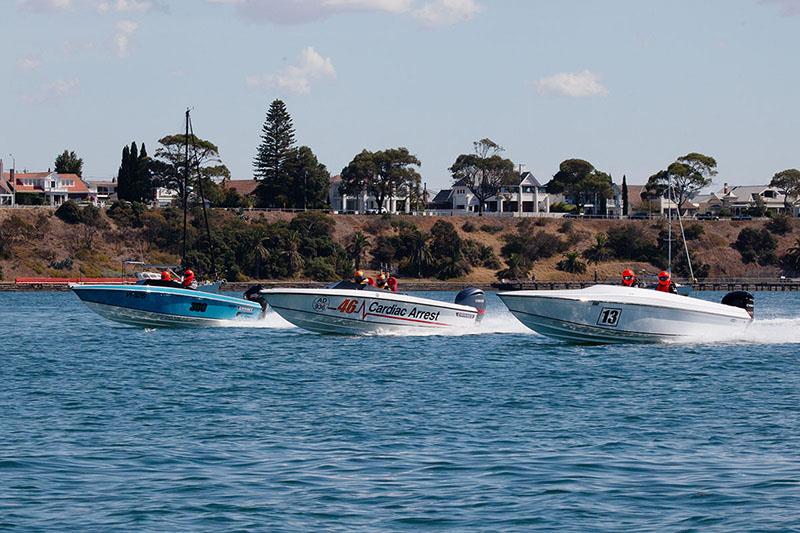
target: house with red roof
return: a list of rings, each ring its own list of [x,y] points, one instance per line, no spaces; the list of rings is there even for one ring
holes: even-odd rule
[[[16,172],[12,183],[9,173],[3,173],[0,179],[7,189],[11,189],[11,193],[17,196],[17,203],[19,203],[19,195],[23,194],[39,196],[43,201],[44,205],[58,206],[68,200],[96,203],[96,191],[91,190],[85,181],[75,174],[63,174],[50,171],[46,172]]]

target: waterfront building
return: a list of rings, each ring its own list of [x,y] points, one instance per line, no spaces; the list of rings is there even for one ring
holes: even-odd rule
[[[360,214],[369,213],[376,213],[380,210],[376,198],[365,191],[357,195],[350,195],[344,194],[340,191],[341,179],[341,175],[336,175],[331,178],[331,182],[329,190],[329,202],[334,213]],[[411,212],[410,203],[410,198],[394,195],[385,199],[382,212],[394,214]]]
[[[47,172],[26,172],[16,173],[12,184],[9,173],[3,173],[0,180],[5,184],[4,189],[14,192],[17,204],[24,203],[34,199],[35,203],[53,206],[58,206],[68,200],[96,203],[96,193],[91,190],[87,183],[75,174],[61,174],[47,170]]]
[[[711,213],[718,215],[724,208],[733,216],[749,215],[760,204],[764,207],[765,212],[778,213],[786,212],[786,197],[777,188],[766,185],[740,186],[729,186],[726,182],[721,190],[707,194],[697,195],[691,201],[698,206],[698,213]],[[790,198],[789,204],[792,215],[797,212],[796,202]]]
[[[484,204],[484,214],[489,215],[522,216],[534,216],[550,213],[550,207],[555,197],[547,193],[544,187],[531,172],[522,172],[514,184],[502,186],[497,194],[487,199]],[[479,201],[463,180],[459,180],[453,184],[452,188],[439,191],[428,205],[428,211],[432,214],[468,215],[479,212]]]
[[[90,190],[94,193],[96,204],[100,206],[109,205],[118,199],[116,193],[117,185],[116,178],[111,179],[99,180],[85,180]]]

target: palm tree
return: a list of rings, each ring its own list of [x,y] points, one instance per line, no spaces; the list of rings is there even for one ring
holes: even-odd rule
[[[583,253],[583,257],[596,264],[610,257],[611,254],[608,248],[608,236],[604,233],[598,233],[595,237],[596,243],[588,248]]]
[[[564,254],[564,259],[558,262],[556,266],[557,269],[566,272],[574,274],[584,274],[586,271],[586,263],[579,259],[579,253],[575,251]]]
[[[259,240],[253,251],[255,256],[256,262],[256,279],[261,279],[262,265],[269,262],[271,254],[268,248],[264,244],[264,240]]]
[[[289,269],[289,274],[293,277],[297,274],[304,268],[305,264],[304,258],[299,251],[301,243],[300,233],[296,231],[289,231],[286,244],[286,248],[281,254],[286,258]]]
[[[412,265],[416,267],[418,279],[422,277],[421,271],[434,263],[433,255],[424,234],[418,232],[414,236],[413,240],[409,243]]]
[[[356,270],[360,270],[362,261],[365,257],[370,244],[369,240],[366,235],[359,231],[351,235],[346,246],[349,257],[353,262]]]

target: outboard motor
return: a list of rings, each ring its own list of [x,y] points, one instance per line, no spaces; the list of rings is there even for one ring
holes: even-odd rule
[[[261,315],[261,319],[265,316],[267,311],[268,305],[265,299],[260,293],[261,290],[263,290],[263,286],[259,284],[252,286],[243,294],[244,299],[255,302],[260,304],[262,310]]]
[[[746,291],[733,291],[724,296],[721,302],[723,304],[738,307],[746,310],[752,319],[754,316],[754,298],[752,294]]]
[[[477,317],[477,321],[480,321],[484,317],[486,304],[484,291],[480,289],[472,287],[468,287],[459,292],[456,296],[454,304],[456,304],[468,306],[476,308],[478,312]]]

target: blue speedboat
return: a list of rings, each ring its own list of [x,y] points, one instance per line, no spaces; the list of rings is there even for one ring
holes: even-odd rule
[[[258,319],[262,312],[262,307],[259,303],[240,298],[202,290],[150,285],[141,282],[134,285],[73,284],[69,287],[91,310],[108,319],[130,325],[149,327],[205,327],[222,325],[230,321]]]

